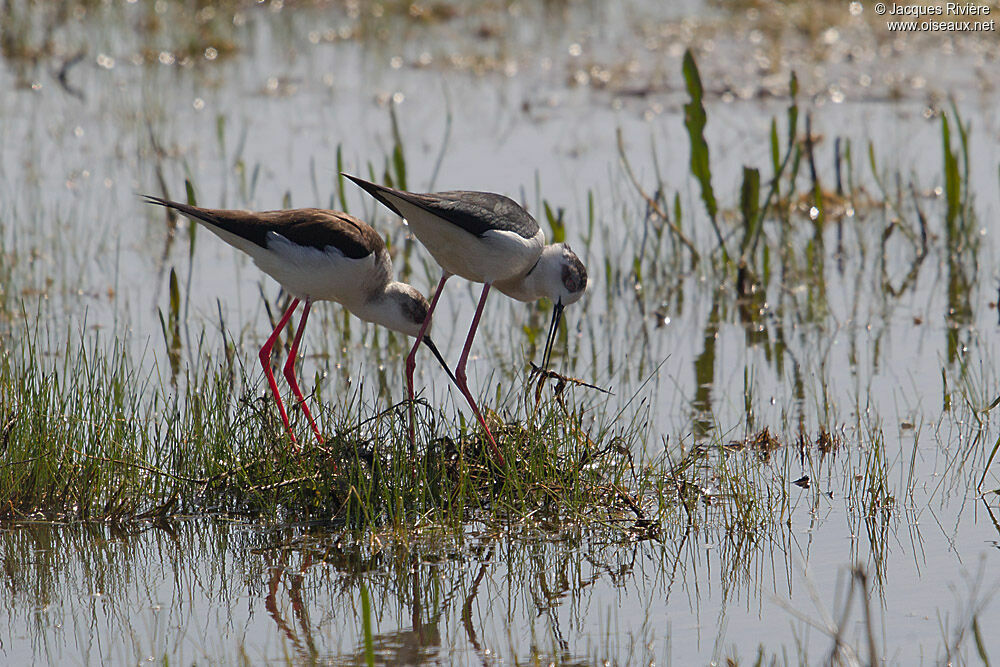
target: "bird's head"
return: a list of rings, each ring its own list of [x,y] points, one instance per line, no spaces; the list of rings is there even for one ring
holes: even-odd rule
[[[567,244],[557,243],[548,246],[544,249],[539,264],[544,263],[545,267],[538,267],[549,275],[545,281],[551,291],[547,296],[555,303],[561,303],[564,307],[573,304],[583,296],[589,284],[588,274],[585,266],[578,256],[573,252]]]
[[[553,315],[543,355],[542,369],[547,369],[563,309],[579,300],[587,290],[589,280],[586,268],[578,256],[564,242],[545,246],[541,257],[533,272],[539,272],[535,282],[540,286],[543,292],[554,304]]]
[[[370,319],[381,325],[411,337],[417,336],[429,311],[429,304],[426,298],[415,288],[408,284],[400,282],[392,282],[385,288],[385,292],[379,304],[377,317]],[[424,334],[431,332],[429,324]]]
[[[372,320],[386,327],[414,338],[418,336],[429,311],[429,304],[426,298],[414,287],[406,283],[394,282],[387,286],[377,319]],[[421,341],[434,355],[452,381],[456,382],[454,375],[430,337],[431,326],[429,322]]]

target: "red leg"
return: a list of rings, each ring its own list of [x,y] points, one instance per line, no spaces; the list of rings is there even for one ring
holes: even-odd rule
[[[283,370],[284,375],[301,407],[307,417],[319,443],[323,445],[324,441],[317,427],[298,385],[294,370],[299,348],[300,341],[304,331],[312,303],[306,299],[301,319]]]
[[[416,443],[415,430],[415,419],[413,402],[415,396],[413,379],[415,368],[415,359],[417,351],[430,324],[432,315],[447,279],[452,275],[445,270],[440,280],[430,303],[427,314],[415,340],[414,344],[405,361],[406,385],[410,417],[409,429],[411,445],[415,448]]]
[[[282,316],[276,327],[259,352],[259,357],[269,384],[272,393],[277,403],[281,418],[294,446],[298,450],[297,441],[293,433],[270,366],[271,351],[281,331],[286,325],[299,303],[299,299],[295,298]]]
[[[504,459],[494,437],[480,411],[467,385],[466,366],[468,357],[481,317],[491,284],[485,283],[467,338],[456,372],[456,382],[460,390],[473,410],[479,422],[485,430],[489,441],[496,457],[496,463],[504,465]]]

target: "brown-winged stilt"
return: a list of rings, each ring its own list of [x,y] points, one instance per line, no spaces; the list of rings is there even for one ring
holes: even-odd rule
[[[306,415],[318,441],[322,443],[323,439],[299,388],[294,369],[300,343],[312,302],[337,301],[359,318],[422,340],[444,367],[450,378],[455,379],[436,347],[426,334],[430,324],[430,311],[427,300],[413,286],[393,280],[391,260],[381,236],[366,223],[343,212],[318,209],[299,209],[258,212],[201,208],[152,196],[144,195],[147,202],[174,209],[202,224],[229,244],[251,256],[259,268],[279,282],[293,300],[260,350],[259,357],[284,425],[294,445],[298,446],[270,366],[271,352],[280,332],[287,324],[300,302],[304,302],[304,309],[283,371],[293,393]],[[412,400],[412,382],[408,390]]]

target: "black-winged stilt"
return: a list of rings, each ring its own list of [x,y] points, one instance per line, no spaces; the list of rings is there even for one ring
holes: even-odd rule
[[[418,194],[386,187],[344,174],[385,206],[406,220],[413,233],[428,250],[444,271],[431,300],[429,316],[433,312],[445,283],[452,274],[484,285],[455,374],[457,384],[486,432],[499,463],[503,463],[502,454],[467,385],[466,364],[489,290],[493,286],[510,297],[528,302],[547,296],[553,303],[554,310],[543,356],[543,369],[547,366],[563,309],[578,300],[586,290],[588,280],[585,266],[566,244],[545,245],[544,235],[534,218],[518,204],[506,196],[486,192],[458,191]],[[408,392],[412,400],[416,349],[424,332],[420,331],[406,361]]]
[[[279,333],[286,325],[300,302],[306,303],[283,371],[319,442],[323,440],[297,383],[294,368],[300,342],[312,302],[325,300],[338,302],[359,318],[423,340],[454,381],[454,377],[436,347],[425,334],[431,322],[428,301],[413,286],[393,280],[391,260],[381,236],[366,223],[343,212],[318,209],[301,209],[258,212],[201,208],[144,194],[147,202],[174,209],[201,223],[229,244],[251,256],[259,268],[279,282],[294,299],[260,350],[259,357],[283,422],[294,445],[298,446],[270,366],[270,355]],[[412,382],[408,392],[412,399]]]

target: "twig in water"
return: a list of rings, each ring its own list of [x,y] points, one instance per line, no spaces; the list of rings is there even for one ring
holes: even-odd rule
[[[15,461],[10,462],[0,465],[0,469],[8,467],[12,467],[18,465],[22,465],[29,464],[44,458],[41,454],[40,456],[33,457],[26,459]]]
[[[250,487],[251,492],[267,491],[274,490],[287,486],[303,482],[317,479],[320,475],[314,474],[292,479],[288,479],[269,484]]]
[[[209,480],[204,478],[195,478],[179,475],[155,468],[132,462],[93,455],[85,453],[73,448],[67,448],[71,451],[82,457],[104,463],[110,463],[134,468],[146,472],[175,479],[179,481],[196,484],[207,484]]]
[[[700,255],[692,243],[684,234],[676,223],[671,221],[667,214],[654,199],[649,196],[642,187],[634,173],[626,157],[621,129],[617,128],[617,140],[620,158],[627,175],[641,197],[646,201],[647,205],[667,226],[681,242],[692,253],[692,263],[696,265],[700,260]]]
[[[586,382],[581,379],[563,375],[553,370],[544,370],[533,362],[529,362],[531,367],[531,371],[530,375],[540,374],[542,380],[553,378],[558,380],[563,384],[568,383],[596,390],[609,395],[614,395],[612,391],[600,387]]]

